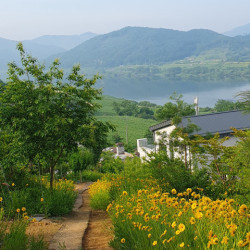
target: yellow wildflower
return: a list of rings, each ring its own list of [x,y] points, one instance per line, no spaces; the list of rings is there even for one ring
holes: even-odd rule
[[[176,189],[172,189],[171,192],[172,194],[176,194],[177,193]]]
[[[213,235],[213,233],[211,229],[209,232],[208,239],[211,239]]]
[[[126,240],[124,239],[126,238],[122,238],[121,241],[122,244],[124,244]]]
[[[248,232],[246,236],[246,240],[249,244],[250,242],[250,232]]]
[[[243,247],[244,245],[243,239],[242,241],[241,239],[238,243],[239,248],[240,247]]]
[[[184,243],[183,241],[179,246],[182,248],[183,248],[185,244]]]
[[[157,244],[157,241],[155,241],[151,244],[154,246],[158,245]]]
[[[32,222],[36,222],[37,221],[35,217],[34,219],[33,217]]]
[[[128,193],[125,191],[123,191],[122,195],[123,193],[123,196],[126,196]]]
[[[181,223],[180,225],[179,223],[178,229],[181,231],[179,232],[183,232],[185,229],[185,225]]]
[[[175,228],[176,226],[176,222],[173,222],[171,225],[172,228]]]
[[[196,212],[195,214],[195,218],[200,219],[204,216],[203,215],[201,212]]]
[[[229,240],[230,239],[226,236],[224,237],[223,238],[221,242],[221,244],[227,244]]]
[[[21,210],[24,212],[26,211],[26,208],[24,207],[23,206]]]
[[[195,203],[193,203],[191,207],[193,210],[197,207],[197,204]]]
[[[20,209],[18,207],[16,210],[17,213],[20,213]]]
[[[40,201],[43,202],[44,200],[44,198],[41,198]]]
[[[196,218],[192,217],[190,219],[190,224],[193,224],[191,225],[195,224],[195,219]]]
[[[1,198],[0,196],[0,202],[4,201],[3,200],[2,196]]]
[[[13,188],[15,185],[15,183],[12,183]]]
[[[178,217],[180,217],[183,213],[181,210],[178,214]]]
[[[175,233],[177,234],[175,235],[178,235],[182,232],[179,230],[178,229]]]
[[[247,210],[247,206],[244,204],[242,205],[241,205],[238,211],[238,212],[240,215],[244,215]]]

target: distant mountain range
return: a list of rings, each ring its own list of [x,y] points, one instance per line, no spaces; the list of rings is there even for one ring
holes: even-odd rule
[[[102,35],[97,35],[93,33],[86,33],[81,35],[69,36],[44,36],[31,40],[27,40],[23,42],[26,50],[41,61],[47,65],[56,58],[60,58],[61,66],[65,69],[70,69],[75,63],[80,63],[85,73],[92,75],[98,71],[104,76],[105,80],[115,79],[114,86],[118,80],[129,80],[132,85],[132,80],[148,81],[157,80],[165,81],[169,80],[173,81],[177,80],[206,81],[249,81],[250,55],[250,35],[231,37],[217,33],[211,30],[199,29],[191,30],[187,32],[160,28],[132,27],[125,27],[125,28]],[[7,63],[14,60],[18,62],[19,58],[18,53],[15,48],[17,41],[0,38],[0,73],[6,72]],[[5,79],[1,75],[0,78]]]
[[[122,65],[158,65],[170,63],[192,57],[206,56],[210,59],[226,61],[250,61],[250,36],[240,37],[230,37],[208,30],[201,29],[188,31],[188,32],[165,29],[134,27],[127,27],[117,31],[95,37],[79,45],[72,49],[57,55],[60,59],[63,67],[68,68],[76,63],[80,63],[83,67],[106,68],[116,67]]]
[[[224,35],[231,36],[231,37],[240,36],[250,35],[250,23],[242,26],[240,26],[235,28],[231,30],[224,33]]]
[[[97,36],[97,34],[89,32],[84,33],[79,35],[49,35],[41,36],[35,39],[29,41],[31,41],[41,45],[52,46],[60,47],[65,50],[68,50],[73,48],[87,40],[88,40],[96,36]]]
[[[31,55],[42,61],[46,58],[52,55],[64,52],[67,50],[72,48],[97,35],[93,33],[88,32],[80,35],[64,36],[53,35],[47,36],[43,36],[30,40],[22,41],[27,52],[33,54]],[[19,55],[16,49],[17,41],[0,38],[0,71],[6,70],[8,62],[14,61],[19,62]]]

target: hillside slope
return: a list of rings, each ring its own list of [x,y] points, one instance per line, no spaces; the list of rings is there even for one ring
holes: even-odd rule
[[[92,67],[107,68],[116,67],[122,65],[133,65],[160,64],[169,63],[191,57],[196,57],[202,54],[203,56],[207,53],[211,54],[211,51],[215,51],[214,54],[215,58],[219,58],[223,55],[223,60],[230,61],[241,61],[250,60],[250,46],[249,39],[242,37],[238,37],[234,38],[225,36],[209,30],[192,30],[188,32],[164,29],[133,27],[128,27],[103,35],[97,36],[66,52],[58,55],[64,68],[70,68],[74,63],[79,63],[84,67]]]
[[[0,66],[1,70],[7,69],[7,64],[12,61],[14,61],[18,62],[20,59],[19,53],[16,48],[18,41],[5,39],[4,38],[0,38],[0,56],[1,54],[0,62]],[[40,60],[42,60],[54,54],[60,53],[65,51],[66,50],[57,46],[47,45],[43,45],[30,41],[24,41],[23,43],[24,47],[27,52],[32,54],[32,56],[37,58]]]
[[[84,42],[98,35],[96,34],[91,32],[87,32],[79,35],[47,35],[41,36],[37,38],[30,40],[28,40],[38,44],[50,46],[55,46],[63,48],[63,49],[67,50],[71,49]]]

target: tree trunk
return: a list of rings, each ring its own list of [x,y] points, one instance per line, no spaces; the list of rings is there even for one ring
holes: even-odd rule
[[[51,166],[50,169],[50,190],[53,191],[53,187],[54,173],[54,166]]]
[[[80,179],[80,183],[82,183],[82,171],[80,169],[79,173]]]

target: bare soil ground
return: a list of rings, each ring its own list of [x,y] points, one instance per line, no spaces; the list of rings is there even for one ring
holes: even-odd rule
[[[26,232],[29,236],[33,236],[37,238],[40,236],[43,236],[44,240],[47,244],[52,240],[52,238],[57,231],[62,227],[62,220],[54,220],[46,219],[39,222],[31,222],[28,227],[26,231]]]
[[[111,219],[110,219],[105,211],[91,211],[90,219],[88,227],[86,231],[85,232],[83,239],[83,249],[86,250],[112,250],[113,248],[109,246],[109,242],[111,241],[113,237],[112,232],[112,224]]]
[[[71,214],[62,218],[56,219],[46,219],[39,222],[31,222],[26,232],[28,235],[37,237],[42,236],[49,247],[48,249],[59,249],[76,250],[80,249],[89,250],[112,250],[109,243],[113,236],[112,233],[112,222],[105,211],[91,211],[89,196],[87,189],[90,183],[82,183],[76,185],[76,189],[80,194],[76,200],[75,205]]]

